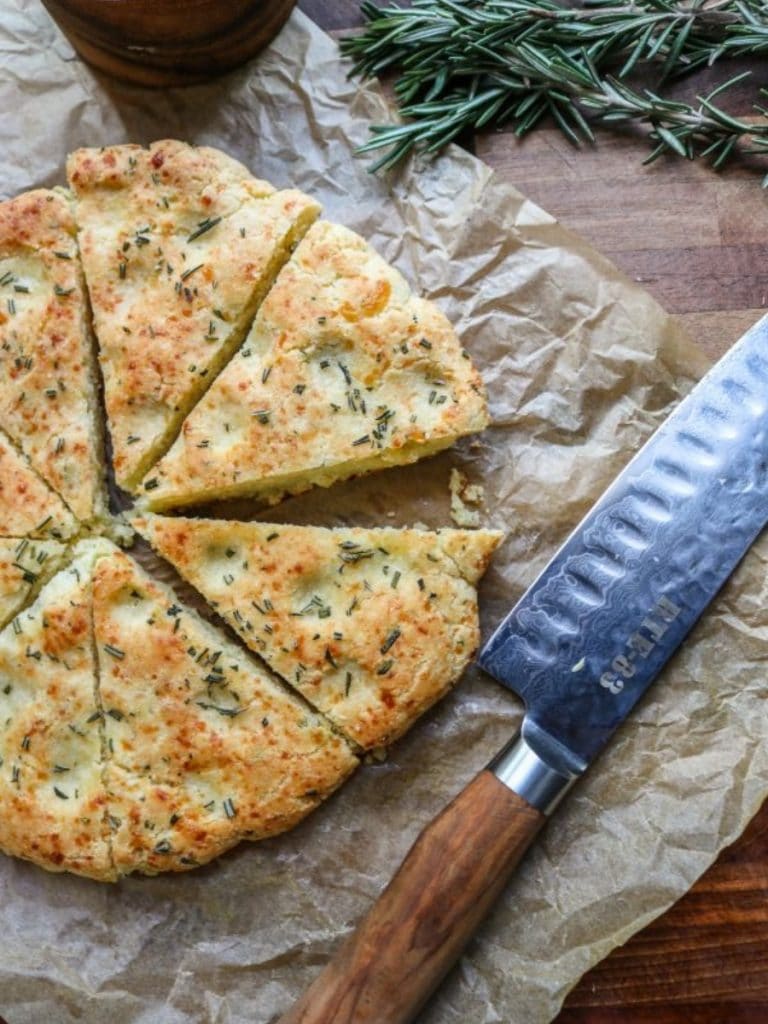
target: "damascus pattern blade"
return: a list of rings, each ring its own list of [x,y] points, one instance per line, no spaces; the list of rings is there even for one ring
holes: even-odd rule
[[[564,769],[579,773],[590,763],[655,678],[768,521],[768,320],[765,316],[709,372],[625,468],[487,642],[478,659],[484,670],[525,699],[527,736],[554,755]]]

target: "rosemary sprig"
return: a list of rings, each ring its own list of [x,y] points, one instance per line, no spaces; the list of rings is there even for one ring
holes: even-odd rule
[[[586,7],[570,8],[551,0],[414,0],[412,8],[379,8],[368,0],[361,5],[369,24],[363,34],[342,40],[342,50],[356,59],[352,74],[373,75],[396,68],[400,74],[393,88],[409,124],[372,126],[372,138],[359,151],[389,150],[372,169],[390,168],[416,147],[433,154],[465,131],[504,125],[521,137],[548,114],[574,145],[595,140],[588,118],[608,124],[628,122],[647,126],[654,146],[649,161],[668,151],[690,159],[705,155],[718,169],[741,143],[750,152],[768,151],[768,127],[733,118],[713,102],[717,96],[747,75],[732,77],[692,105],[664,98],[654,89],[635,89],[622,79],[641,65],[655,69],[657,82],[732,54],[768,52],[768,8],[759,0],[693,0],[689,2],[642,0],[620,6],[607,0],[594,0]]]
[[[679,0],[648,0],[619,4],[612,0],[587,0],[587,6],[575,7],[549,0],[415,0],[409,9],[394,6],[381,8],[366,0],[360,6],[368,22],[365,33],[342,40],[342,51],[356,59],[354,74],[374,75],[398,65],[402,73],[395,90],[402,103],[411,102],[425,82],[425,62],[435,72],[432,81],[435,94],[439,93],[444,80],[455,75],[465,56],[471,64],[483,50],[492,61],[503,60],[504,47],[522,42],[544,46],[590,48],[593,61],[599,68],[610,62],[621,67],[620,78],[640,62],[662,61],[666,72],[673,68],[683,71],[718,58],[725,50],[737,48],[728,35],[749,25],[753,36],[768,27],[768,16],[760,0]]]

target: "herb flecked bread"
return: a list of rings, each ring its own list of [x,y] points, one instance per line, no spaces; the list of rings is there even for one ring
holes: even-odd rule
[[[356,768],[363,753],[392,743],[457,681],[479,641],[476,585],[501,537],[494,531],[317,528],[143,515],[132,524],[239,635],[231,641],[106,537],[121,531],[107,510],[102,427],[109,429],[116,482],[156,509],[250,494],[261,504],[357,474],[414,461],[487,424],[483,383],[448,321],[355,233],[320,220],[318,203],[294,189],[277,190],[222,153],[166,139],[147,148],[131,145],[77,150],[67,164],[73,194],[40,189],[0,204],[0,850],[46,868],[110,882],[134,872],[184,871],[208,862],[243,839],[262,839],[291,828],[332,793]]]
[[[66,539],[76,534],[79,527],[76,519],[62,500],[35,471],[28,459],[18,452],[0,429],[0,537],[23,538],[49,538]]]
[[[364,750],[392,743],[459,678],[479,643],[476,586],[502,536],[496,531],[369,529],[335,529],[154,516],[134,520],[134,527],[188,580],[257,654]]]
[[[145,149],[135,144],[77,150],[68,160],[68,179],[76,197],[80,247],[94,313],[117,482],[130,491],[171,443],[182,420],[244,338],[257,307],[296,242],[319,213],[318,203],[296,190],[277,191],[266,182],[255,179],[241,164],[217,150],[166,140]]]
[[[61,542],[50,540],[19,539],[0,537],[0,630],[4,627],[16,614],[33,600],[42,586],[66,561],[66,548]]]
[[[241,349],[185,421],[171,450],[148,474],[141,487],[148,509],[157,510],[250,494],[271,502],[315,485],[326,486],[353,475],[415,461],[446,447],[463,435],[483,430],[488,421],[482,380],[447,319],[434,304],[414,295],[403,277],[354,232],[321,220],[308,231],[266,298]]]
[[[108,540],[83,540],[74,561],[43,588],[36,602],[0,634],[0,849],[52,870],[67,870],[103,881],[130,873],[186,870],[208,861],[243,839],[260,839],[292,827],[341,784],[359,763],[348,744],[264,668],[188,609]]]
[[[113,856],[116,872],[183,870],[206,862],[243,839],[260,839],[292,827],[340,785],[359,763],[346,742],[332,732],[327,723],[287,690],[261,665],[178,601],[170,591],[151,579],[128,555],[117,551],[96,566],[94,582],[94,623],[99,662],[99,692],[104,711],[107,752],[107,792]]]
[[[103,756],[103,723],[96,689],[95,650],[92,623],[91,581],[94,562],[109,551],[108,541],[84,541],[71,565],[51,579],[32,606],[18,615],[0,634],[0,849],[53,871],[63,870],[107,881],[115,877],[110,858]]]
[[[75,223],[70,203],[61,191],[36,190],[0,204],[0,423],[40,476],[60,496],[75,516],[84,523],[99,523],[106,515],[103,448],[101,441],[101,415],[98,407],[94,358],[87,299],[78,254]]]

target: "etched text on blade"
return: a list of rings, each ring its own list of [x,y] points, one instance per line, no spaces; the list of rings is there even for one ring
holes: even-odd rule
[[[586,764],[594,757],[661,669],[768,520],[768,321],[766,317],[743,337],[688,396],[608,490],[486,644],[479,658],[481,666],[525,698],[530,720],[569,750],[577,763]]]

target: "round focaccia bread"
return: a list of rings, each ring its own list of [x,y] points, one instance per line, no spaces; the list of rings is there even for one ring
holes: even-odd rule
[[[67,162],[73,192],[37,190],[0,204],[0,850],[51,869],[111,881],[128,874],[186,870],[208,862],[244,839],[262,839],[293,827],[348,777],[363,752],[392,743],[457,680],[479,641],[476,584],[501,536],[491,531],[346,530],[150,517],[138,524],[151,543],[190,580],[260,658],[232,643],[110,541],[125,534],[107,512],[102,420],[90,326],[89,289],[117,482],[160,506],[246,494],[271,503],[292,492],[423,457],[486,425],[487,409],[481,379],[439,308],[413,294],[403,278],[352,231],[316,219],[319,205],[296,189],[277,190],[220,151],[167,140],[144,147],[129,145],[79,150]]]
[[[113,863],[117,873],[183,870],[205,863],[244,839],[261,839],[294,826],[344,781],[359,763],[348,744],[320,717],[255,661],[190,610],[182,606],[168,589],[155,582],[127,555],[118,551],[96,565],[93,590],[94,629],[99,662],[99,688],[106,738],[106,780]]]

